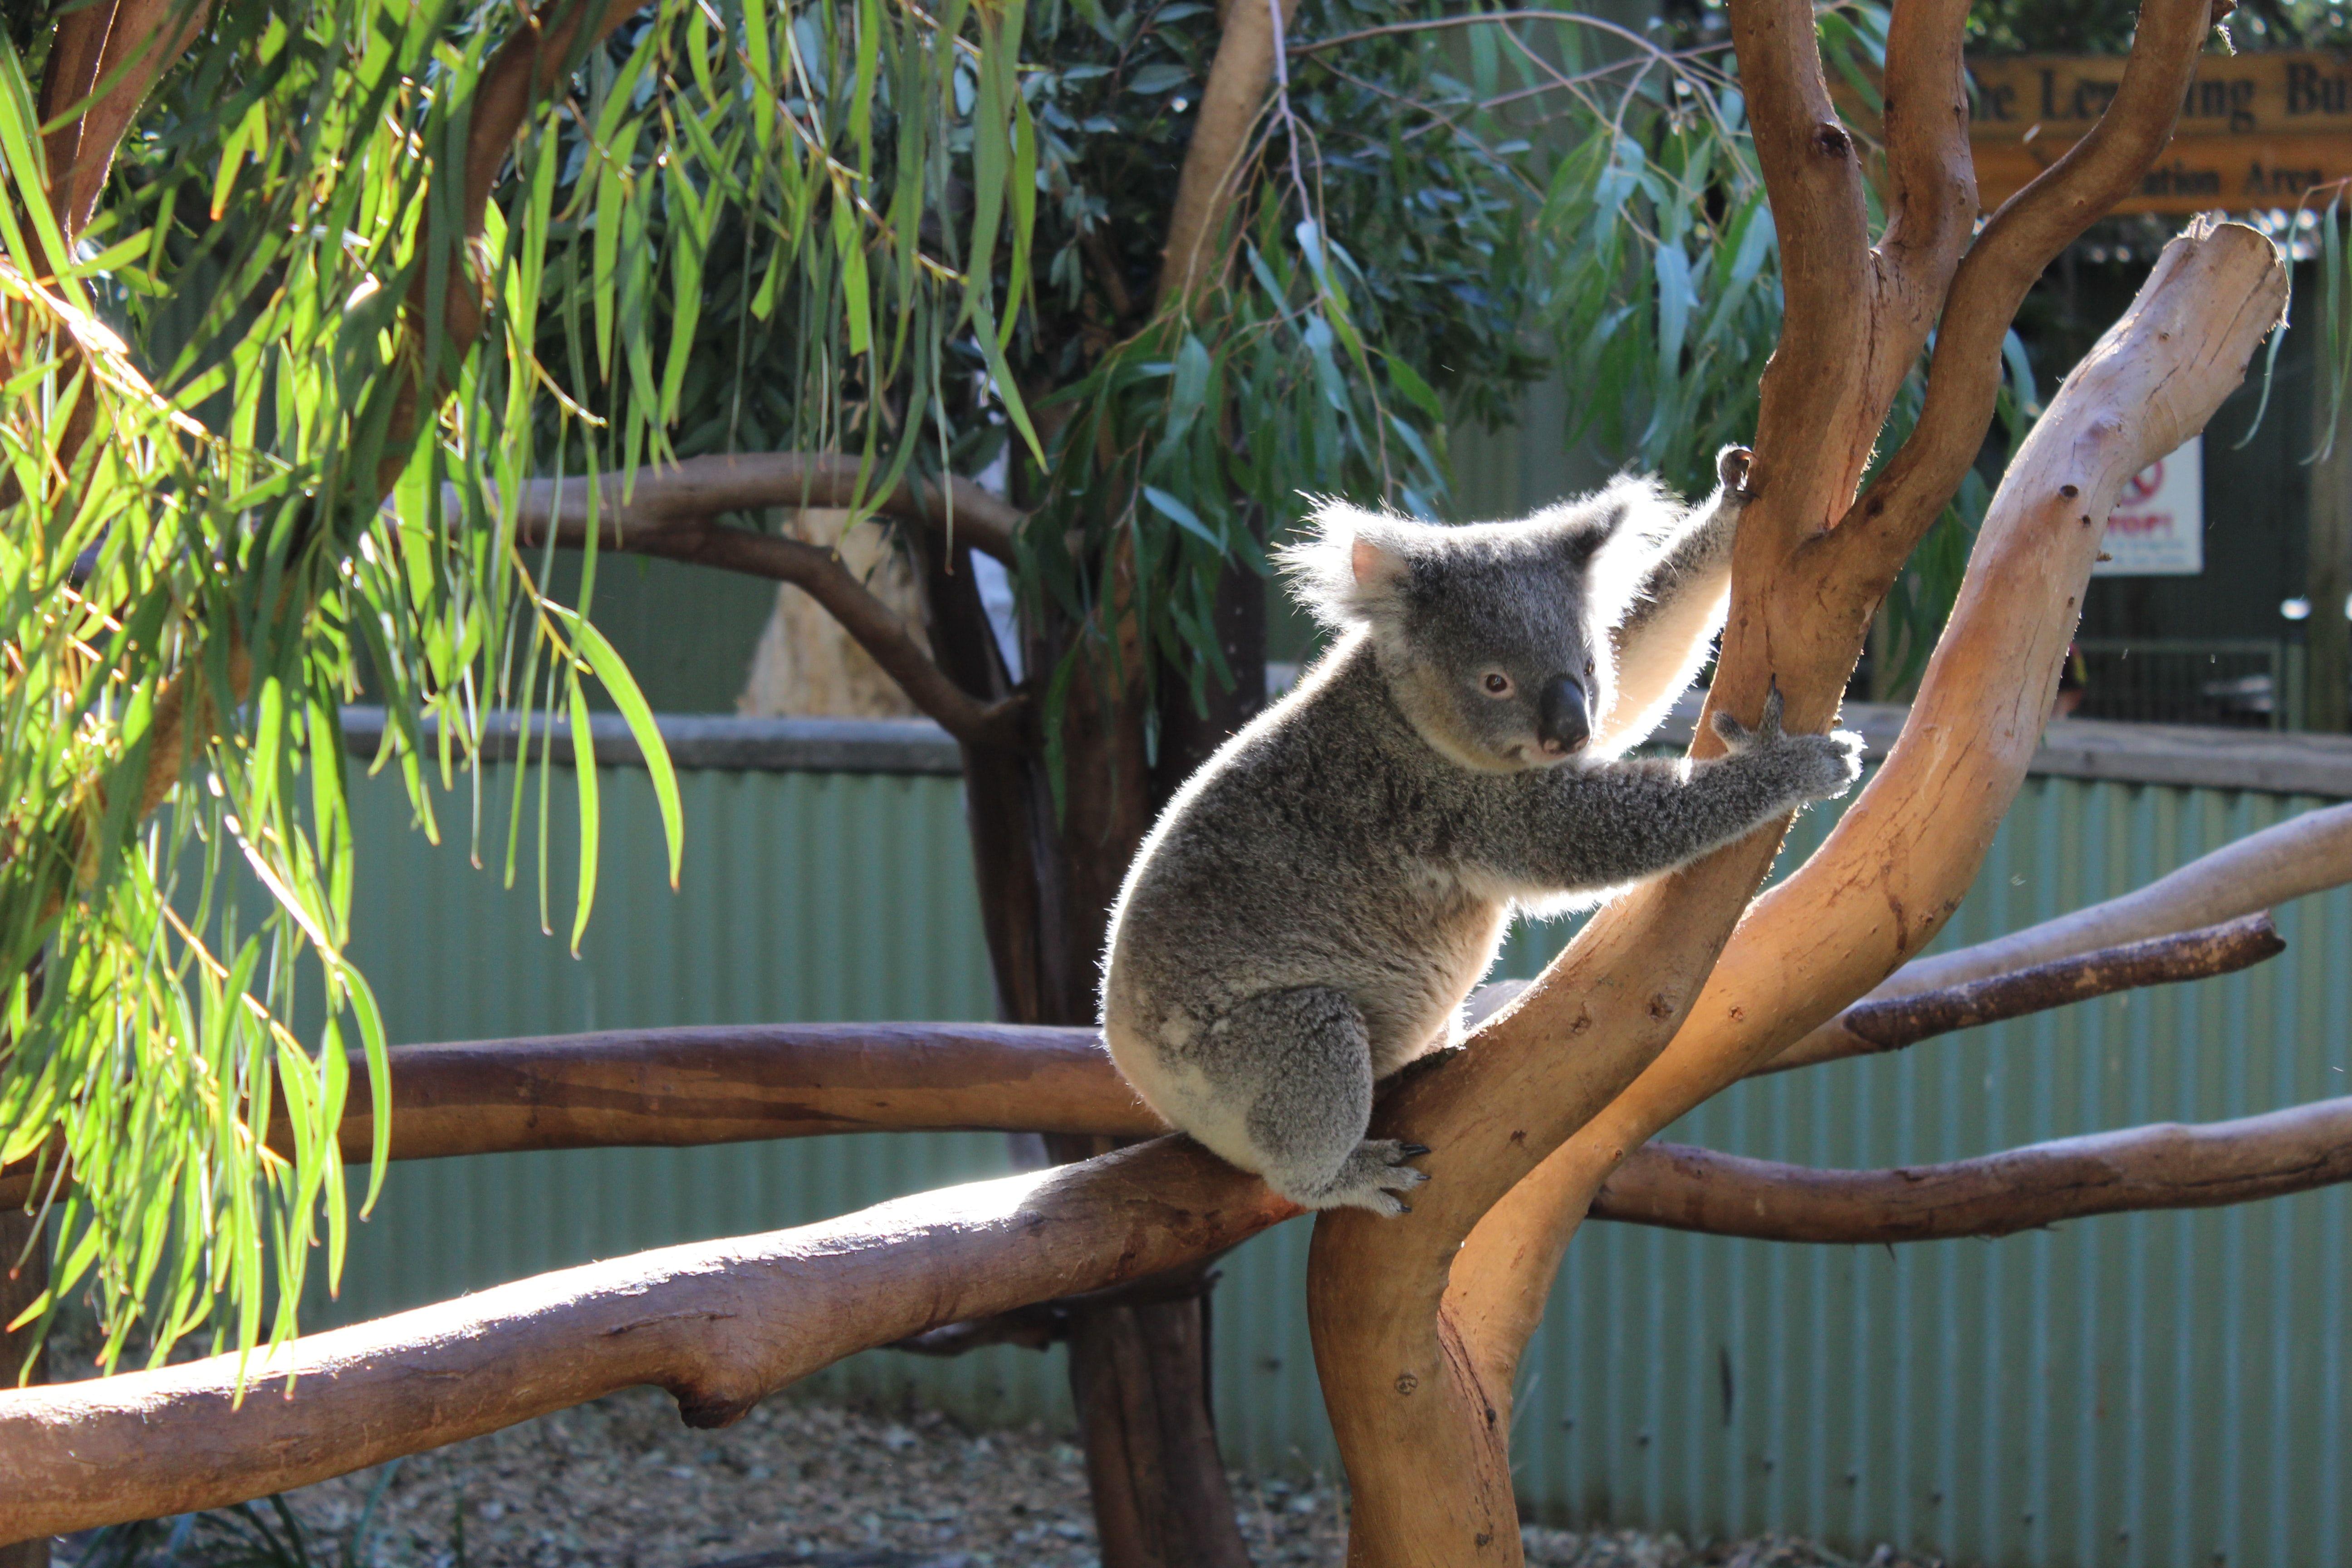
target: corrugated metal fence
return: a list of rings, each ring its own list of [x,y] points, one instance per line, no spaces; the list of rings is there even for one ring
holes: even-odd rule
[[[2059,1568],[2347,1563],[2347,1196],[2342,1189],[2220,1212],[2100,1218],[2010,1240],[1871,1248],[1791,1247],[1596,1225],[1578,1242],[1528,1364],[1516,1437],[1521,1496],[1542,1518],[1668,1527],[1700,1537],[1785,1529],[1850,1544],[1886,1539],[1965,1563]],[[992,1005],[953,777],[688,770],[684,890],[660,891],[657,827],[642,774],[605,768],[604,893],[580,961],[539,931],[535,893],[467,867],[462,847],[425,850],[392,782],[362,786],[360,847],[381,902],[358,920],[357,952],[403,1041],[674,1023],[988,1016]],[[1726,1093],[1668,1135],[1738,1152],[1832,1166],[1925,1162],[2150,1119],[2215,1120],[2352,1090],[2352,894],[2338,891],[2280,910],[2287,953],[2242,976],[2128,995],[1923,1045],[1904,1055],[1768,1078]],[[571,1262],[678,1240],[777,1228],[1004,1167],[1001,1138],[947,1135],[827,1139],[715,1149],[525,1154],[396,1166],[376,1217],[358,1231],[341,1298],[313,1323],[365,1318]],[[2209,849],[2318,803],[2305,797],[2040,777],[2031,780],[1945,942],[1971,942],[2136,886]],[[1216,1296],[1217,1399],[1230,1458],[1256,1467],[1331,1465],[1299,1303],[1307,1227],[1289,1226],[1239,1249]],[[999,1350],[950,1363],[869,1354],[824,1375],[828,1391],[935,1401],[982,1422],[1066,1412],[1061,1356]],[[1560,936],[1523,932],[1507,967],[1530,973]],[[1790,860],[1819,841],[1829,816],[1801,823]],[[559,782],[553,843],[570,831]]]

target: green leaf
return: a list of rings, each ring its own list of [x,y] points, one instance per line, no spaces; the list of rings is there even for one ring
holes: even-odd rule
[[[593,908],[597,879],[598,844],[600,831],[598,768],[595,757],[592,717],[583,689],[575,673],[567,681],[579,822],[578,879],[574,919],[570,936],[570,950],[575,958]]]
[[[642,755],[662,821],[668,858],[668,878],[674,890],[677,886],[682,862],[684,834],[681,805],[675,772],[657,722],[630,672],[604,637],[589,622],[567,612],[562,614],[569,634],[627,722]],[[574,706],[575,726],[580,710]]]

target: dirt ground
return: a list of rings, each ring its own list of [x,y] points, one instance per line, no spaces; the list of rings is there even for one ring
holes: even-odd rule
[[[935,1413],[891,1415],[772,1399],[734,1427],[715,1433],[683,1428],[668,1398],[647,1390],[615,1396],[464,1444],[288,1494],[287,1504],[304,1529],[309,1563],[362,1568],[1096,1568],[1097,1561],[1080,1454],[1065,1435],[1038,1428],[971,1434]],[[1778,1538],[1697,1550],[1675,1538],[1528,1528],[1528,1561],[1544,1568],[1859,1568],[1852,1560]],[[1344,1498],[1328,1481],[1235,1477],[1241,1522],[1257,1568],[1302,1563],[1339,1567],[1344,1557]],[[235,1538],[253,1527],[217,1520],[151,1532],[138,1563],[183,1568],[252,1559]],[[59,1556],[80,1568],[111,1568],[121,1558],[84,1542]],[[1883,1550],[1864,1560],[1870,1568],[1933,1568]],[[365,1513],[367,1530],[352,1552],[352,1532]],[[256,1513],[283,1532],[274,1511]]]

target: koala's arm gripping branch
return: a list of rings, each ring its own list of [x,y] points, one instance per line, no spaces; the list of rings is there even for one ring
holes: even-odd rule
[[[1695,763],[1678,759],[1643,759],[1533,772],[1497,782],[1515,800],[1487,845],[1496,873],[1561,892],[1595,890],[1643,879],[1687,863],[1812,799],[1834,793],[1858,771],[1858,752],[1850,742],[1821,736],[1785,736],[1773,728],[1731,756]]]

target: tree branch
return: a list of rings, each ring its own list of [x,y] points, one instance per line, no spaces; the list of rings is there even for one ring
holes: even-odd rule
[[[709,455],[604,479],[598,486],[596,509],[604,543],[625,549],[627,533],[708,521],[723,512],[773,508],[846,508],[858,499],[859,461],[852,457],[793,453]],[[1013,536],[1028,514],[970,480],[957,476],[947,483],[904,481],[887,493],[864,495],[863,500],[879,513],[940,531],[943,540],[969,545],[1010,564],[1013,558]],[[590,488],[584,478],[558,481],[542,479],[528,482],[520,501],[520,526],[537,539],[552,521],[562,543],[584,543]]]
[[[1274,5],[1279,5],[1286,27],[1296,11],[1297,0],[1232,0],[1222,8],[1222,37],[1202,95],[1171,211],[1157,295],[1162,305],[1191,299],[1222,270],[1221,232],[1240,191],[1240,173],[1275,70]]]
[[[760,1398],[851,1353],[1039,1301],[1113,1286],[1193,1263],[1299,1211],[1250,1178],[1178,1138],[1166,1138],[1076,1164],[919,1195],[808,1227],[669,1248],[537,1277],[414,1311],[255,1352],[60,1386],[0,1392],[0,1542],[231,1504],[484,1433],[629,1386],[652,1383],[672,1391],[688,1425],[712,1427],[736,1420]]]
[[[1948,1163],[1874,1171],[1818,1170],[1670,1144],[1649,1144],[1611,1175],[1591,1207],[1595,1217],[1719,1235],[1789,1242],[1872,1244],[1969,1237],[1995,1237],[2076,1217],[2126,1211],[2222,1206],[2352,1181],[2352,1097],[2218,1123],[2152,1125],[2047,1142]]]
[[[1969,116],[1960,54],[1968,0],[1899,0],[1890,14],[1884,95],[1888,195],[1887,225],[1869,258],[1867,318],[1870,324],[1860,367],[1867,406],[1888,406],[1918,362],[1973,232],[1979,206],[1968,132]]]
[[[2184,982],[2234,973],[2275,956],[2285,949],[2268,911],[2262,911],[2223,923],[2049,961],[2011,972],[1904,995],[1864,999],[1755,1070],[1766,1074],[1859,1055],[1898,1050],[1925,1039],[2129,989]],[[1803,1047],[1832,1031],[1834,1049]]]
[[[1996,212],[1954,272],[1930,363],[1926,400],[1911,436],[1832,532],[1839,549],[1858,552],[1872,572],[1892,577],[1938,515],[1982,445],[2002,382],[2001,345],[2025,294],[2052,261],[2089,226],[2135,189],[2171,137],[2202,40],[2212,26],[2212,0],[2145,0],[2119,89],[2090,132]]]
[[[397,1161],[557,1149],[709,1145],[865,1131],[989,1131],[1131,1138],[1153,1137],[1167,1129],[1116,1072],[1093,1029],[961,1023],[851,1023],[678,1027],[398,1047],[390,1055],[394,1110],[389,1158]],[[1857,1004],[1842,1016],[1858,1022],[1838,1056],[1895,1049],[1938,1034],[2129,989],[2230,973],[2284,951],[2266,913],[2225,924],[2102,951],[1904,997]],[[376,1124],[365,1062],[354,1055],[339,1145],[347,1163],[371,1160]],[[0,1212],[24,1205],[48,1179],[37,1157],[0,1169]],[[283,1153],[293,1150],[291,1125],[274,1113],[267,1142]],[[1792,1050],[1757,1070],[1769,1073],[1832,1058],[1791,1059]],[[1503,1002],[1518,995],[1519,983],[1499,983]]]
[[[2231,920],[2352,881],[2352,804],[2313,811],[2232,842],[2132,892],[1969,948],[1913,960],[1879,984],[1856,1007],[1960,984],[2101,949],[2117,946]],[[1870,1048],[1845,1031],[1841,1016],[1809,1032],[1762,1070],[1773,1070],[1853,1055]]]
[[[81,111],[43,138],[51,201],[68,245],[86,229],[103,189],[115,152],[161,72],[184,52],[208,16],[208,0],[98,0],[81,9],[66,11],[58,20],[40,96],[39,112],[43,124],[57,121],[82,104]]]
[[[2283,304],[2285,280],[2273,246],[2249,228],[2197,229],[2168,247],[2133,307],[2068,379],[2012,465],[1983,528],[1959,598],[1903,733],[1887,760],[1813,857],[1749,909],[1678,1037],[1640,1079],[1497,1205],[1455,1262],[1449,1305],[1481,1358],[1486,1384],[1506,1388],[1569,1239],[1608,1172],[1672,1121],[1760,1065],[1926,944],[1958,904],[2032,759],[2106,513],[2122,481],[2197,429],[2238,380]]]
[[[1116,1073],[1094,1030],[990,1024],[855,1023],[685,1027],[394,1047],[391,1054],[393,1159],[416,1159],[483,1152],[619,1146],[682,1146],[871,1131],[987,1131],[1155,1135],[1166,1130]],[[339,1138],[348,1161],[368,1160],[376,1129],[365,1076],[353,1075]]]
[[[835,550],[774,534],[704,521],[624,521],[608,527],[600,510],[597,525],[601,547],[722,569],[793,584],[809,595],[865,649],[918,708],[960,741],[973,746],[1017,746],[1024,741],[1028,702],[1022,695],[984,705],[951,680],[931,658],[902,617],[868,589]],[[578,513],[557,508],[556,542],[578,547],[586,543],[584,498]],[[517,543],[544,542],[547,512],[526,510]]]

